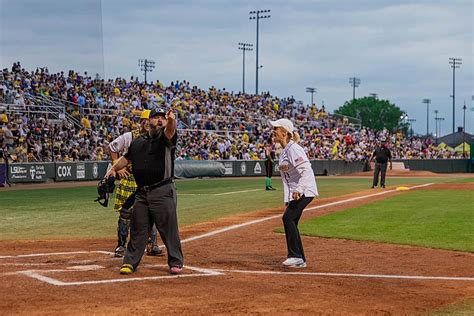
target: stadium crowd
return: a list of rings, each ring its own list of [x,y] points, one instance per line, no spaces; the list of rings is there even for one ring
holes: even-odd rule
[[[407,138],[401,133],[391,133],[386,130],[376,132],[350,123],[347,118],[337,118],[327,112],[323,106],[318,108],[314,105],[307,107],[295,101],[293,97],[279,98],[266,93],[259,95],[234,93],[212,87],[207,91],[191,85],[188,81],[176,81],[167,86],[159,82],[141,83],[138,78],[106,80],[73,71],[50,74],[47,68],[39,68],[32,72],[27,71],[17,62],[9,69],[3,69],[0,74],[0,148],[4,148],[12,162],[99,160],[110,160],[107,144],[122,133],[138,127],[138,118],[143,109],[174,107],[178,113],[180,138],[177,159],[211,160],[256,160],[265,158],[264,147],[270,135],[268,120],[285,117],[293,120],[300,136],[300,142],[310,159],[339,159],[349,161],[367,161],[380,139],[387,139],[395,159],[462,158],[459,154],[444,148],[438,148],[431,139]],[[67,119],[60,119],[46,109],[45,103],[63,106]]]

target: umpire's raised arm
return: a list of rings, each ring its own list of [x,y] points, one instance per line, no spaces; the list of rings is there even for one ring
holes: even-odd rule
[[[165,117],[167,120],[166,126],[165,129],[165,136],[169,139],[171,140],[175,134],[176,132],[177,125],[176,121],[176,117],[174,113],[174,109],[172,108],[170,108],[167,112]]]

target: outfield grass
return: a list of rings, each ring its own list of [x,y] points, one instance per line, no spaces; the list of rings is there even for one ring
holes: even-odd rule
[[[97,194],[95,187],[0,191],[0,224],[2,228],[0,240],[13,239],[36,239],[113,237],[116,233],[117,213],[113,211],[112,205],[105,209],[93,201]],[[264,191],[264,178],[241,179],[227,178],[226,179],[182,180],[177,181],[178,195],[178,213],[180,226],[212,220],[218,218],[235,214],[255,211],[267,208],[282,207],[282,186],[280,178],[273,179],[277,191]],[[371,184],[371,180],[366,178],[331,178],[317,177],[321,197],[332,197],[368,189]],[[388,185],[417,184],[432,182],[450,182],[456,180],[447,178],[393,178],[388,180]],[[235,194],[223,195],[215,195],[237,191],[249,191]]]
[[[469,190],[418,190],[366,205],[306,221],[299,226],[300,232],[305,235],[358,240],[363,240],[421,246],[436,248],[474,252],[474,195]]]
[[[465,316],[470,315],[474,315],[474,299],[470,298],[472,299],[467,299],[459,303],[449,305],[441,309],[424,313],[423,312],[422,316],[439,316],[454,315]]]

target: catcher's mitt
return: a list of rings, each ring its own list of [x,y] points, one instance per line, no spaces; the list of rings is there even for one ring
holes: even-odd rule
[[[93,201],[98,202],[99,202],[99,204],[105,207],[107,207],[110,194],[114,192],[115,186],[115,177],[107,177],[109,178],[104,178],[100,180],[97,186],[98,197]],[[101,200],[105,200],[102,203]]]
[[[130,195],[126,200],[122,206],[123,207],[119,210],[120,216],[123,220],[130,220],[133,210],[133,205],[135,201],[136,193],[136,191]]]

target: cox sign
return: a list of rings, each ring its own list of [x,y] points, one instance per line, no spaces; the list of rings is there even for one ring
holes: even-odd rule
[[[56,178],[59,179],[71,179],[73,178],[72,174],[72,170],[73,166],[72,164],[65,165],[59,164],[56,167]]]

